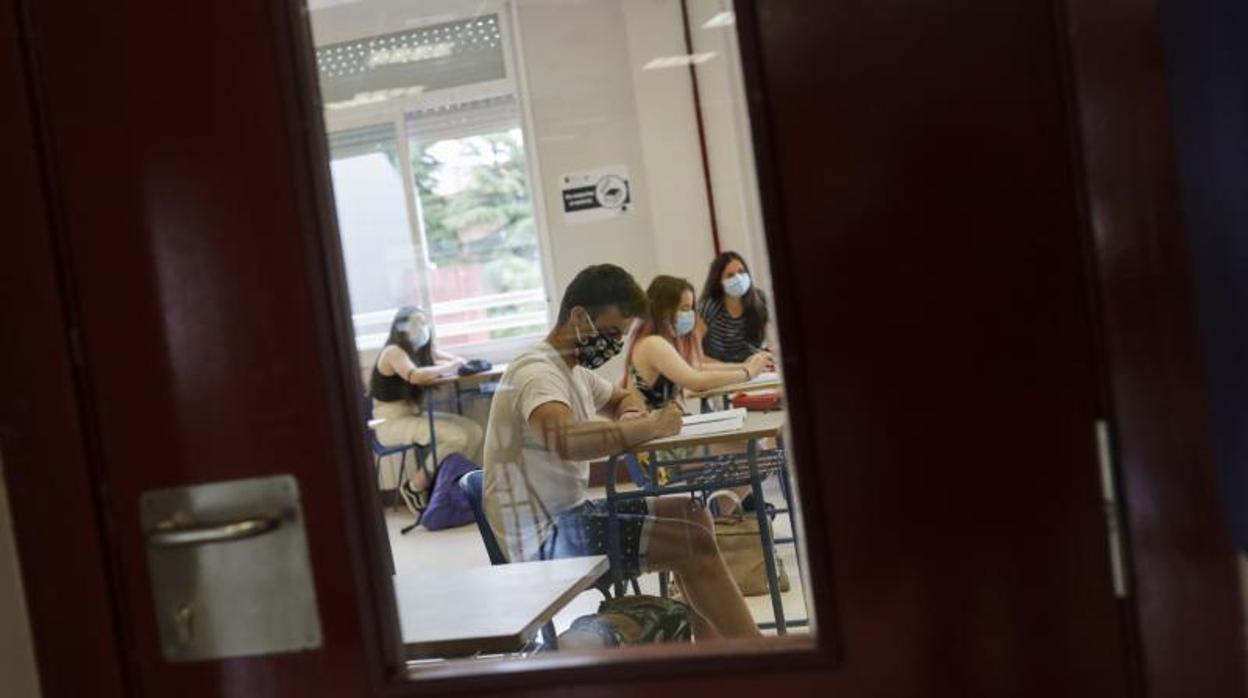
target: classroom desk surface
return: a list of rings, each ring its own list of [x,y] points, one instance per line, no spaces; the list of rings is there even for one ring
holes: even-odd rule
[[[641,453],[653,450],[681,447],[694,447],[713,444],[735,442],[780,436],[788,415],[782,410],[769,412],[748,412],[741,429],[716,433],[684,436],[676,435],[653,440],[639,444],[629,450],[633,453]]]
[[[431,385],[436,386],[457,384],[463,387],[472,387],[487,382],[493,381],[498,379],[503,375],[509,364],[499,364],[486,371],[465,376],[456,375],[452,375],[440,378]]]
[[[783,382],[779,377],[774,380],[745,382],[727,385],[702,391],[691,391],[687,393],[687,397],[693,399],[713,398],[724,395],[730,395],[742,392],[773,391],[783,387]]]
[[[393,577],[405,653],[408,659],[464,656],[480,653],[504,653],[522,650],[542,626],[579,594],[587,589],[609,569],[606,555],[472,568],[430,570]]]

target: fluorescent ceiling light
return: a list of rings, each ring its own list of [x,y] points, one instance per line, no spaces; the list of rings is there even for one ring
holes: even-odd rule
[[[710,29],[733,26],[735,23],[735,14],[731,11],[723,11],[716,14],[703,24],[701,28]]]
[[[438,58],[444,58],[452,55],[455,47],[454,41],[403,47],[374,49],[370,51],[367,61],[370,68],[375,68],[379,66],[416,62]]]
[[[704,53],[699,53],[661,57],[655,58],[643,66],[643,70],[653,70],[703,64],[718,55],[714,52],[706,52]]]

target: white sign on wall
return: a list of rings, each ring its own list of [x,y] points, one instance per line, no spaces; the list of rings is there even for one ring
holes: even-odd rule
[[[627,215],[631,208],[631,195],[627,167],[620,165],[567,174],[560,178],[560,187],[565,223],[577,224],[614,218]]]

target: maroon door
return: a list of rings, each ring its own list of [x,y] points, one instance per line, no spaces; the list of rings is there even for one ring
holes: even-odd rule
[[[0,431],[45,691],[50,695],[397,695],[433,689],[575,694],[591,686],[604,693],[670,695],[696,690],[813,692],[818,685],[842,695],[1127,695],[1178,670],[1156,654],[1135,651],[1151,610],[1115,596],[1094,431],[1097,420],[1114,421],[1105,385],[1113,370],[1098,342],[1081,137],[1064,24],[1047,1],[740,2],[738,8],[782,336],[820,633],[818,650],[688,662],[559,666],[541,661],[487,677],[406,685],[397,662],[394,615],[354,394],[358,391],[341,266],[329,210],[327,167],[306,26],[295,4],[228,1],[198,4],[46,0],[8,5],[3,21],[4,152],[19,184],[8,213],[18,225],[2,244],[4,332],[15,348],[3,371]],[[161,659],[140,526],[139,494],[154,488],[290,473],[302,491],[323,639],[320,649],[260,658],[170,664]],[[1212,553],[1184,570],[1215,592],[1212,600],[1189,599],[1200,621],[1167,625],[1180,646],[1239,627],[1228,550],[1211,525]],[[1241,648],[1208,654],[1204,695],[1243,695]],[[1158,467],[1119,476],[1164,498],[1174,473]],[[1211,504],[1209,491],[1193,488],[1178,513]],[[1155,45],[1150,27],[1131,23],[1119,31]],[[1082,55],[1084,69],[1113,59]]]

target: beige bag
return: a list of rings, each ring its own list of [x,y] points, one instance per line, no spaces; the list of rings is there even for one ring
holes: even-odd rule
[[[769,593],[766,569],[758,520],[753,513],[743,514],[739,497],[731,491],[722,490],[713,494],[711,498],[724,497],[733,500],[737,506],[737,515],[719,516],[714,519],[716,541],[731,573],[743,595],[748,596],[764,595]],[[781,559],[775,554],[773,546],[773,557],[776,562],[780,591],[790,590],[790,581]]]

